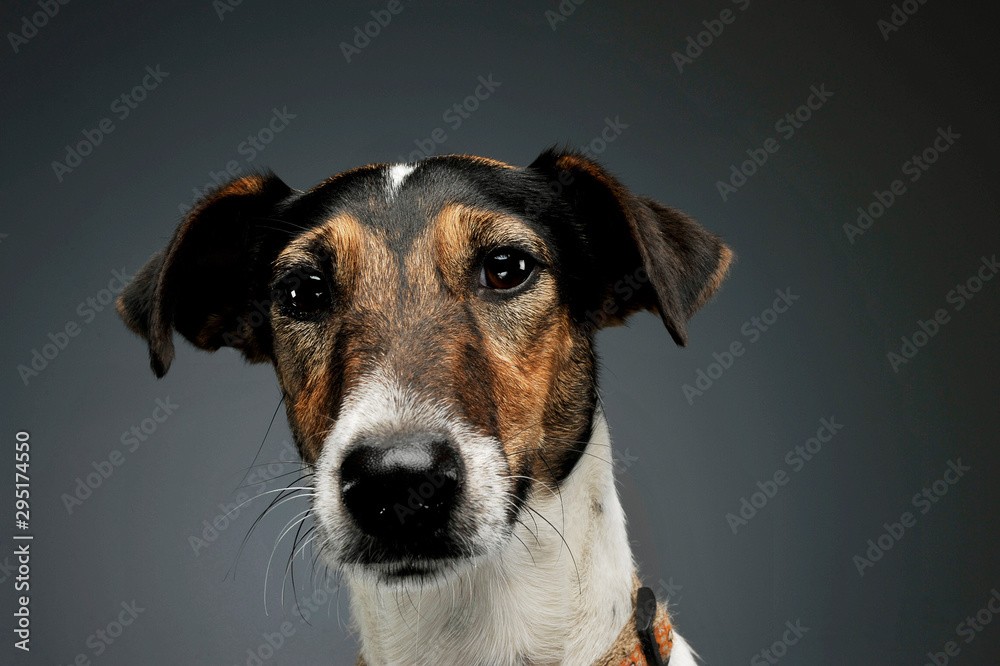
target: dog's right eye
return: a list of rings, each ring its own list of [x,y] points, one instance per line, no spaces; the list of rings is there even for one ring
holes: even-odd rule
[[[327,281],[323,275],[313,270],[299,270],[286,275],[278,281],[273,292],[273,297],[285,314],[294,318],[302,320],[314,320],[328,312],[332,304],[332,299]]]
[[[532,274],[536,266],[536,261],[528,253],[512,248],[500,248],[490,253],[484,260],[479,282],[482,287],[498,291],[510,291],[527,281]]]

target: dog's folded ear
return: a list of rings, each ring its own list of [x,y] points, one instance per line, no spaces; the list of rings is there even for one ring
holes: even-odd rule
[[[588,305],[583,315],[589,326],[598,327],[621,324],[630,314],[643,309],[657,312],[676,343],[687,345],[687,320],[717,291],[735,255],[718,237],[681,212],[632,193],[593,160],[576,152],[550,149],[539,156],[528,168],[545,177],[547,190],[567,207],[573,219],[571,223],[584,242],[588,265],[580,265],[572,269],[575,273],[592,275],[600,283],[587,290],[600,296]]]
[[[166,374],[174,355],[172,332],[175,328],[197,347],[212,351],[224,346],[238,347],[250,361],[266,361],[270,340],[265,307],[257,322],[252,316],[255,298],[266,299],[269,266],[289,236],[275,216],[278,209],[295,192],[272,174],[254,174],[237,178],[204,196],[187,215],[165,248],[155,254],[120,294],[116,307],[125,324],[148,342],[151,367],[158,378]]]

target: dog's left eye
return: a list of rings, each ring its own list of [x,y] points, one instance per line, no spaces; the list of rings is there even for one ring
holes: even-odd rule
[[[332,303],[332,299],[326,280],[321,274],[311,271],[296,271],[285,276],[278,283],[274,291],[274,297],[286,314],[298,319],[309,320],[314,319],[330,309]]]
[[[535,259],[525,252],[511,248],[500,248],[492,252],[485,258],[480,276],[480,285],[489,289],[498,290],[508,290],[516,288],[525,282],[531,275],[536,265]]]

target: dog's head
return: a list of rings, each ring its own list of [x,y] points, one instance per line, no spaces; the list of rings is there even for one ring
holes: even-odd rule
[[[128,325],[148,341],[152,370],[161,377],[172,362],[174,328],[202,350],[236,347],[251,361],[272,362],[284,395],[288,419],[303,458],[314,470],[314,510],[324,551],[332,563],[384,581],[422,581],[467,562],[497,554],[507,542],[527,500],[541,488],[558,486],[570,473],[588,441],[597,398],[593,333],[642,309],[657,312],[677,344],[686,343],[686,320],[718,289],[733,255],[721,241],[682,213],[633,194],[593,161],[572,152],[546,151],[526,169],[469,156],[434,157],[413,165],[374,165],[339,174],[306,192],[293,190],[273,175],[242,176],[205,197],[121,295],[118,310]]]

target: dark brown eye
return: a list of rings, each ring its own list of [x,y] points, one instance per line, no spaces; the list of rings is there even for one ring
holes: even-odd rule
[[[314,320],[329,310],[332,304],[332,299],[328,285],[323,275],[310,269],[293,271],[282,278],[275,287],[273,297],[284,313],[291,317],[302,320]]]
[[[480,277],[480,285],[489,289],[500,290],[510,290],[523,284],[531,275],[536,265],[534,258],[522,251],[510,248],[500,248],[492,252],[485,258]]]

